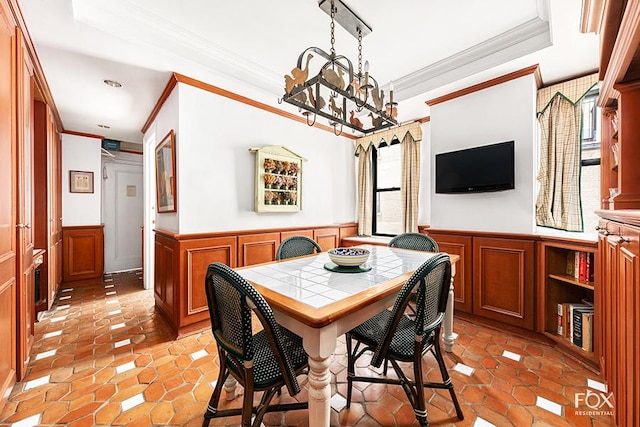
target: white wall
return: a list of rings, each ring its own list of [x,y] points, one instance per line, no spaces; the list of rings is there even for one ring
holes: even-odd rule
[[[537,152],[535,140],[535,108],[536,86],[534,76],[529,75],[433,106],[431,112],[430,157],[424,155],[422,171],[429,171],[430,181],[430,191],[421,192],[421,211],[430,207],[432,228],[529,233],[535,232],[535,167]],[[510,140],[515,140],[515,189],[491,193],[457,194],[435,194],[435,154]]]
[[[179,115],[179,95],[178,90],[174,89],[163,105],[155,120],[153,128],[155,132],[155,145],[161,142],[171,129],[173,129],[176,137],[176,162],[177,170],[180,163],[181,153]],[[179,216],[178,212],[182,212],[181,205],[181,199],[182,195],[179,187],[177,193],[178,198],[177,207],[177,212],[169,212],[160,214],[156,213],[154,228],[169,231],[179,232]],[[149,154],[153,159],[155,165],[155,146],[154,146]],[[155,168],[150,171],[155,184]],[[178,175],[177,180],[177,185],[180,186],[180,178]],[[150,195],[155,198],[155,185],[153,186],[154,194]],[[148,130],[145,140],[148,135]]]
[[[101,139],[67,134],[62,133],[62,208],[63,226],[97,225],[101,223]],[[94,178],[94,193],[69,193],[70,177],[69,170],[88,171],[93,172]]]
[[[156,120],[158,141],[172,127],[176,129],[177,159],[177,191],[179,215],[174,216],[180,224],[176,227],[168,216],[173,214],[156,214],[156,228],[178,232],[182,234],[244,229],[323,225],[355,221],[355,200],[356,200],[352,141],[257,108],[180,83],[164,105]],[[283,145],[307,159],[303,166],[302,211],[295,213],[258,213],[254,212],[255,170],[255,155],[248,149],[268,145]],[[175,122],[175,117],[179,117],[179,127]],[[178,109],[174,103],[177,98]]]

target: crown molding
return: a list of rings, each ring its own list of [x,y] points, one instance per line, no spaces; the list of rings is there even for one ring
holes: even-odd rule
[[[279,97],[282,93],[283,82],[282,75],[205,38],[182,26],[138,6],[127,0],[96,0],[88,2],[84,0],[73,0],[74,19],[121,38],[124,37],[172,54],[181,56],[207,68],[211,71],[250,85]]]
[[[550,23],[539,16],[485,41],[448,57],[394,81],[396,89],[394,93],[399,101],[413,97],[488,69],[552,45]],[[540,10],[538,15],[544,15]]]

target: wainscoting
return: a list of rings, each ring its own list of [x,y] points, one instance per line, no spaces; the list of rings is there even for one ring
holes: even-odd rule
[[[81,226],[63,227],[63,282],[97,278],[101,277],[104,271],[104,244],[103,225],[90,225],[88,226]]]
[[[309,227],[249,230],[183,235],[159,230],[155,231],[155,274],[154,293],[157,308],[177,336],[182,336],[210,327],[204,283],[207,268],[210,263],[220,262],[234,268],[273,261],[280,242],[286,238],[295,235],[304,235],[317,241],[324,251],[338,246],[343,237],[357,235],[357,225],[353,223],[346,224]]]

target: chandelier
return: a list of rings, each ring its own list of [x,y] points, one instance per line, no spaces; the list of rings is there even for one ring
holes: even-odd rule
[[[340,135],[345,127],[361,133],[366,134],[397,125],[397,104],[393,99],[393,84],[390,85],[389,100],[385,103],[384,90],[380,89],[377,80],[370,74],[368,61],[362,62],[362,38],[373,31],[340,0],[321,0],[318,6],[331,16],[330,36],[331,44],[330,54],[317,47],[309,47],[299,55],[296,68],[285,76],[285,94],[278,102],[283,101],[296,106],[305,118],[308,125],[313,126],[318,116],[328,119],[336,135]],[[334,30],[336,21],[358,40],[358,68],[355,72],[352,62],[344,56],[336,54]],[[319,68],[316,59],[313,70],[320,70],[310,78],[310,64],[315,57],[325,61]]]

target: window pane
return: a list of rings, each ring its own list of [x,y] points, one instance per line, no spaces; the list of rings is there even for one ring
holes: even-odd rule
[[[402,233],[402,222],[401,195],[400,191],[387,191],[377,193],[376,225],[376,233],[387,234],[397,234]]]
[[[599,217],[595,214],[595,210],[600,209],[600,165],[592,165],[581,167],[581,198],[583,213],[584,232],[589,233],[593,233],[598,222]],[[583,150],[582,155],[583,160],[590,158],[600,158],[600,150],[592,149],[594,150]]]
[[[377,189],[400,187],[401,176],[400,171],[400,144],[396,144],[391,146],[383,146],[378,149],[377,153],[378,157],[377,162]]]

